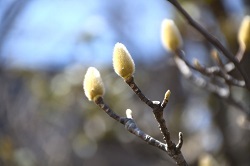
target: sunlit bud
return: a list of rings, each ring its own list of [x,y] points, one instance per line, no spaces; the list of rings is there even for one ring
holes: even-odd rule
[[[130,54],[125,46],[121,43],[116,43],[114,47],[113,56],[113,66],[116,73],[121,77],[125,79],[127,79],[134,75],[135,67],[134,62]]]
[[[220,58],[217,50],[213,49],[211,52],[211,56],[218,64],[223,65],[222,60]]]
[[[126,112],[127,119],[128,118],[133,119],[132,114],[132,110],[131,109],[127,109]]]
[[[249,15],[244,17],[239,30],[238,35],[238,40],[241,47],[248,49],[250,49],[250,17]]]
[[[173,52],[182,47],[182,39],[180,33],[173,20],[168,19],[164,19],[162,22],[161,27],[161,37],[162,43],[165,48],[165,49],[169,50]]]
[[[171,96],[171,92],[172,91],[168,90],[167,91],[165,94],[164,98],[165,100],[169,100],[170,94]]]
[[[195,67],[195,68],[200,69],[202,68],[201,64],[199,63],[198,59],[194,59],[193,62],[193,63]]]
[[[83,88],[85,92],[86,97],[91,101],[92,101],[98,98],[98,97],[103,96],[104,92],[104,88],[102,80],[99,72],[96,68],[92,67],[89,67],[85,75],[85,77],[83,83]]]

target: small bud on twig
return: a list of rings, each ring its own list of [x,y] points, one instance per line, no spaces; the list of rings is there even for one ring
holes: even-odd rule
[[[174,21],[168,19],[164,19],[162,22],[161,29],[161,38],[163,46],[168,50],[172,51],[173,52],[182,47],[182,39],[179,31],[174,22]]]
[[[194,59],[193,62],[195,68],[199,70],[203,69],[202,68],[201,64],[199,63],[198,59]]]
[[[165,108],[168,102],[169,98],[171,94],[171,91],[170,90],[166,90],[168,91],[166,92],[163,100],[161,104],[161,107],[164,108]]]
[[[113,55],[113,66],[115,71],[118,75],[126,80],[127,79],[134,75],[135,67],[134,62],[130,54],[125,46],[121,43],[116,43],[114,48]]]
[[[86,97],[91,101],[93,101],[104,94],[104,88],[102,80],[99,72],[96,68],[92,67],[89,67],[85,75],[83,83],[83,88],[85,92]]]
[[[171,94],[171,91],[169,90],[167,90],[166,94],[165,92],[164,100],[168,101]]]
[[[131,109],[127,109],[126,112],[127,119],[128,118],[133,119],[132,112],[132,110]]]
[[[242,21],[238,34],[238,39],[240,46],[246,49],[250,49],[250,16],[248,15],[249,16],[245,16]]]
[[[219,54],[217,50],[213,49],[211,52],[211,56],[217,64],[221,66],[222,68],[224,66],[222,61],[220,57],[219,58]]]

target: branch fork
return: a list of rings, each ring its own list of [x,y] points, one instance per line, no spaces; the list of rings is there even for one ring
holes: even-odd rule
[[[137,85],[134,81],[134,77],[132,76],[129,78],[124,80],[131,88],[138,97],[146,104],[151,108],[155,118],[157,121],[159,125],[159,128],[163,136],[164,141],[165,141],[167,146],[166,146],[168,154],[174,159],[175,159],[176,163],[178,163],[175,158],[174,156],[181,154],[181,149],[183,142],[183,135],[180,131],[179,137],[179,141],[177,145],[173,142],[172,142],[171,138],[170,133],[166,125],[166,122],[163,116],[163,113],[164,109],[167,105],[171,92],[168,90],[165,94],[164,98],[162,102],[158,101],[152,101],[145,96]],[[183,159],[185,158],[181,155]],[[185,164],[187,164],[186,162],[185,160]]]
[[[135,122],[132,116],[132,111],[129,109],[126,110],[126,117],[122,117],[116,114],[104,101],[102,97],[98,97],[94,102],[106,113],[112,118],[123,125],[124,125],[125,129],[129,131],[131,133],[138,137],[149,144],[156,147],[165,152],[171,157],[175,160],[176,164],[182,166],[187,166],[187,164],[181,152],[181,148],[183,143],[183,136],[181,132],[179,134],[179,141],[177,145],[171,141],[170,137],[170,133],[169,133],[162,115],[163,109],[160,102],[158,101],[154,101],[152,102],[156,109],[154,110],[153,111],[158,122],[159,122],[161,131],[164,135],[164,139],[166,143],[164,143],[154,138],[140,129]]]
[[[242,47],[239,50],[239,51],[236,56],[232,56],[234,55],[228,51],[216,37],[211,34],[206,30],[191,17],[183,8],[179,3],[177,0],[166,0],[169,2],[176,8],[187,21],[187,22],[201,34],[213,45],[224,54],[225,57],[230,60],[233,65],[239,72],[243,78],[243,79],[245,82],[246,89],[250,90],[250,82],[249,77],[245,71],[244,71],[240,65],[240,61],[242,58],[242,54],[244,53],[245,49],[246,48]]]

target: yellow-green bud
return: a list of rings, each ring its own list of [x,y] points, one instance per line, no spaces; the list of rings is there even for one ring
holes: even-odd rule
[[[130,54],[125,46],[121,43],[116,43],[114,47],[113,54],[113,66],[116,73],[121,77],[125,79],[127,79],[133,76],[135,69],[135,65],[133,60]]]
[[[104,94],[104,86],[99,72],[96,68],[92,67],[89,67],[85,75],[83,83],[83,88],[85,92],[86,97],[91,101],[93,101]]]
[[[182,39],[180,33],[173,20],[168,19],[164,19],[162,22],[161,27],[161,37],[162,43],[165,48],[165,49],[169,50],[173,52],[182,47]]]
[[[168,90],[167,91],[165,94],[164,98],[165,100],[169,100],[170,94],[171,96],[171,92],[172,91]]]
[[[194,67],[198,69],[202,69],[202,67],[198,60],[198,59],[195,58],[193,61]]]
[[[238,39],[240,46],[246,49],[250,49],[250,16],[248,15],[249,16],[245,16],[242,21],[238,34]]]

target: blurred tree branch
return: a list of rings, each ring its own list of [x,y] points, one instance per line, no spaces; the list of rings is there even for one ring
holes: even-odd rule
[[[233,54],[228,51],[221,43],[216,37],[211,34],[195,21],[183,8],[179,3],[177,0],[166,0],[168,1],[176,7],[176,8],[183,16],[188,22],[191,26],[192,26],[198,31],[212,44],[219,50],[223,53],[223,55],[227,57],[235,66],[238,70],[242,76],[245,82],[246,86],[246,87],[250,92],[250,83],[249,78],[247,74],[242,68],[239,63],[239,60],[233,56]]]

